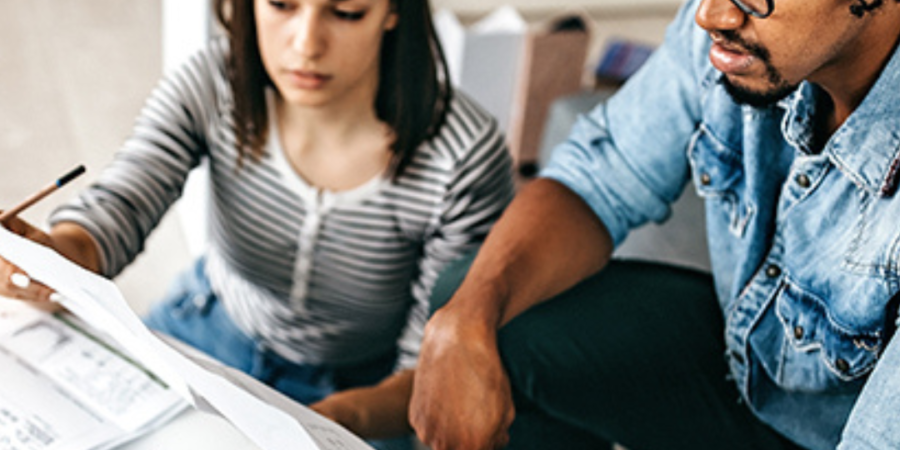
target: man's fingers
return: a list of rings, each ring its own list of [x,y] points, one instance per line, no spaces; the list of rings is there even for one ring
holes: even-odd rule
[[[504,417],[504,421],[500,429],[499,428],[495,437],[495,449],[499,450],[505,448],[509,443],[510,439],[509,430],[515,418],[515,408],[510,407],[507,411]]]

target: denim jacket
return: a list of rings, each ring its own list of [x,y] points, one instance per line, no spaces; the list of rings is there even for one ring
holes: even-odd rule
[[[743,399],[760,419],[799,444],[812,449],[900,449],[900,339],[890,340],[896,321],[900,271],[900,197],[897,192],[900,157],[900,51],[895,53],[867,97],[818,154],[812,151],[813,119],[822,89],[804,82],[789,97],[766,109],[737,105],[722,88],[722,75],[708,62],[709,36],[692,21],[699,1],[693,0],[684,7],[668,31],[665,42],[615,97],[578,120],[567,141],[558,147],[542,176],[558,180],[583,197],[609,230],[618,245],[635,226],[668,218],[670,206],[690,179],[705,200],[708,239],[716,288],[726,326],[725,339],[730,369]]]

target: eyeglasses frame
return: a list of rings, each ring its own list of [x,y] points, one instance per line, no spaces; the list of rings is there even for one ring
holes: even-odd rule
[[[752,16],[757,18],[764,19],[768,17],[773,13],[774,9],[774,0],[766,0],[767,8],[766,12],[759,12],[754,10],[748,6],[741,0],[731,0],[733,4],[739,8],[744,13]]]

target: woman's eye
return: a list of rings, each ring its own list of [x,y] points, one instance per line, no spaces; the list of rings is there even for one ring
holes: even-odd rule
[[[269,0],[269,4],[275,9],[280,11],[284,11],[289,9],[289,5],[285,2],[283,1]]]
[[[339,10],[335,9],[334,13],[336,17],[342,20],[352,21],[356,21],[361,20],[365,16],[366,12],[364,11],[349,11]]]

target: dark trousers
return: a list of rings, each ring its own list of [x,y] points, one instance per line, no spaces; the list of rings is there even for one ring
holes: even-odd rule
[[[497,343],[512,385],[516,411],[509,449],[605,449],[615,441],[633,450],[770,449],[800,449],[759,421],[740,400],[737,388],[728,378],[724,345],[723,319],[709,274],[652,263],[614,260],[607,268],[554,299],[528,310],[501,329]],[[474,254],[449,266],[440,278],[433,294],[434,309],[444,304],[463,280]]]

